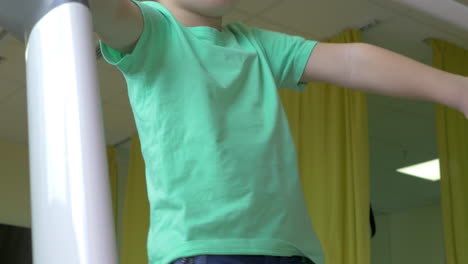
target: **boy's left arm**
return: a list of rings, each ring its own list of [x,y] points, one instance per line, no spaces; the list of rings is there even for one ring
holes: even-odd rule
[[[372,45],[361,43],[340,44],[324,43],[319,43],[311,54],[301,81],[306,82],[323,82],[362,91],[398,97],[426,100],[440,103],[459,110],[468,118],[468,77],[460,76],[439,70],[387,50]]]

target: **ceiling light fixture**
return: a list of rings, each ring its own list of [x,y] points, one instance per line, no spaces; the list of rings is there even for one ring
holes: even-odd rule
[[[468,0],[390,0],[399,3],[411,8],[411,9],[415,9],[436,18],[449,23],[465,31],[468,31],[467,16],[468,18],[468,8],[466,4]],[[380,0],[383,2],[388,2],[388,0]]]
[[[402,168],[397,170],[397,172],[408,175],[428,180],[432,181],[436,181],[440,180],[440,166],[439,159],[429,161],[425,162]]]

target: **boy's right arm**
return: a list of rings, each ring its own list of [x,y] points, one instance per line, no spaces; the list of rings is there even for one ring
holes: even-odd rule
[[[93,19],[94,29],[102,41],[114,49],[124,53],[130,53],[133,49],[141,35],[143,30],[143,16],[139,7],[130,0],[90,0],[91,11]]]

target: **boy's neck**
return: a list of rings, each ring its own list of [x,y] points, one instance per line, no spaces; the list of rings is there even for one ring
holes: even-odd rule
[[[222,17],[211,17],[205,16],[184,8],[180,7],[171,0],[159,0],[160,3],[165,6],[180,23],[187,27],[192,27],[205,26],[214,28],[221,31]]]

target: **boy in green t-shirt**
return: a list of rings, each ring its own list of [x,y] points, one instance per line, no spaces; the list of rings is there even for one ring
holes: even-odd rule
[[[185,263],[231,264],[324,262],[323,253],[307,212],[299,181],[296,156],[287,121],[277,93],[277,88],[303,89],[306,82],[319,81],[363,91],[387,95],[430,100],[456,108],[468,115],[468,78],[442,72],[388,51],[366,44],[327,44],[245,26],[238,23],[222,24],[222,16],[231,10],[238,1],[232,0],[167,0],[140,2],[125,0],[91,0],[95,28],[102,40],[101,47],[105,59],[120,69],[127,81],[129,97],[141,141],[141,148],[146,167],[146,176],[151,214],[148,242],[149,259],[151,264]]]

